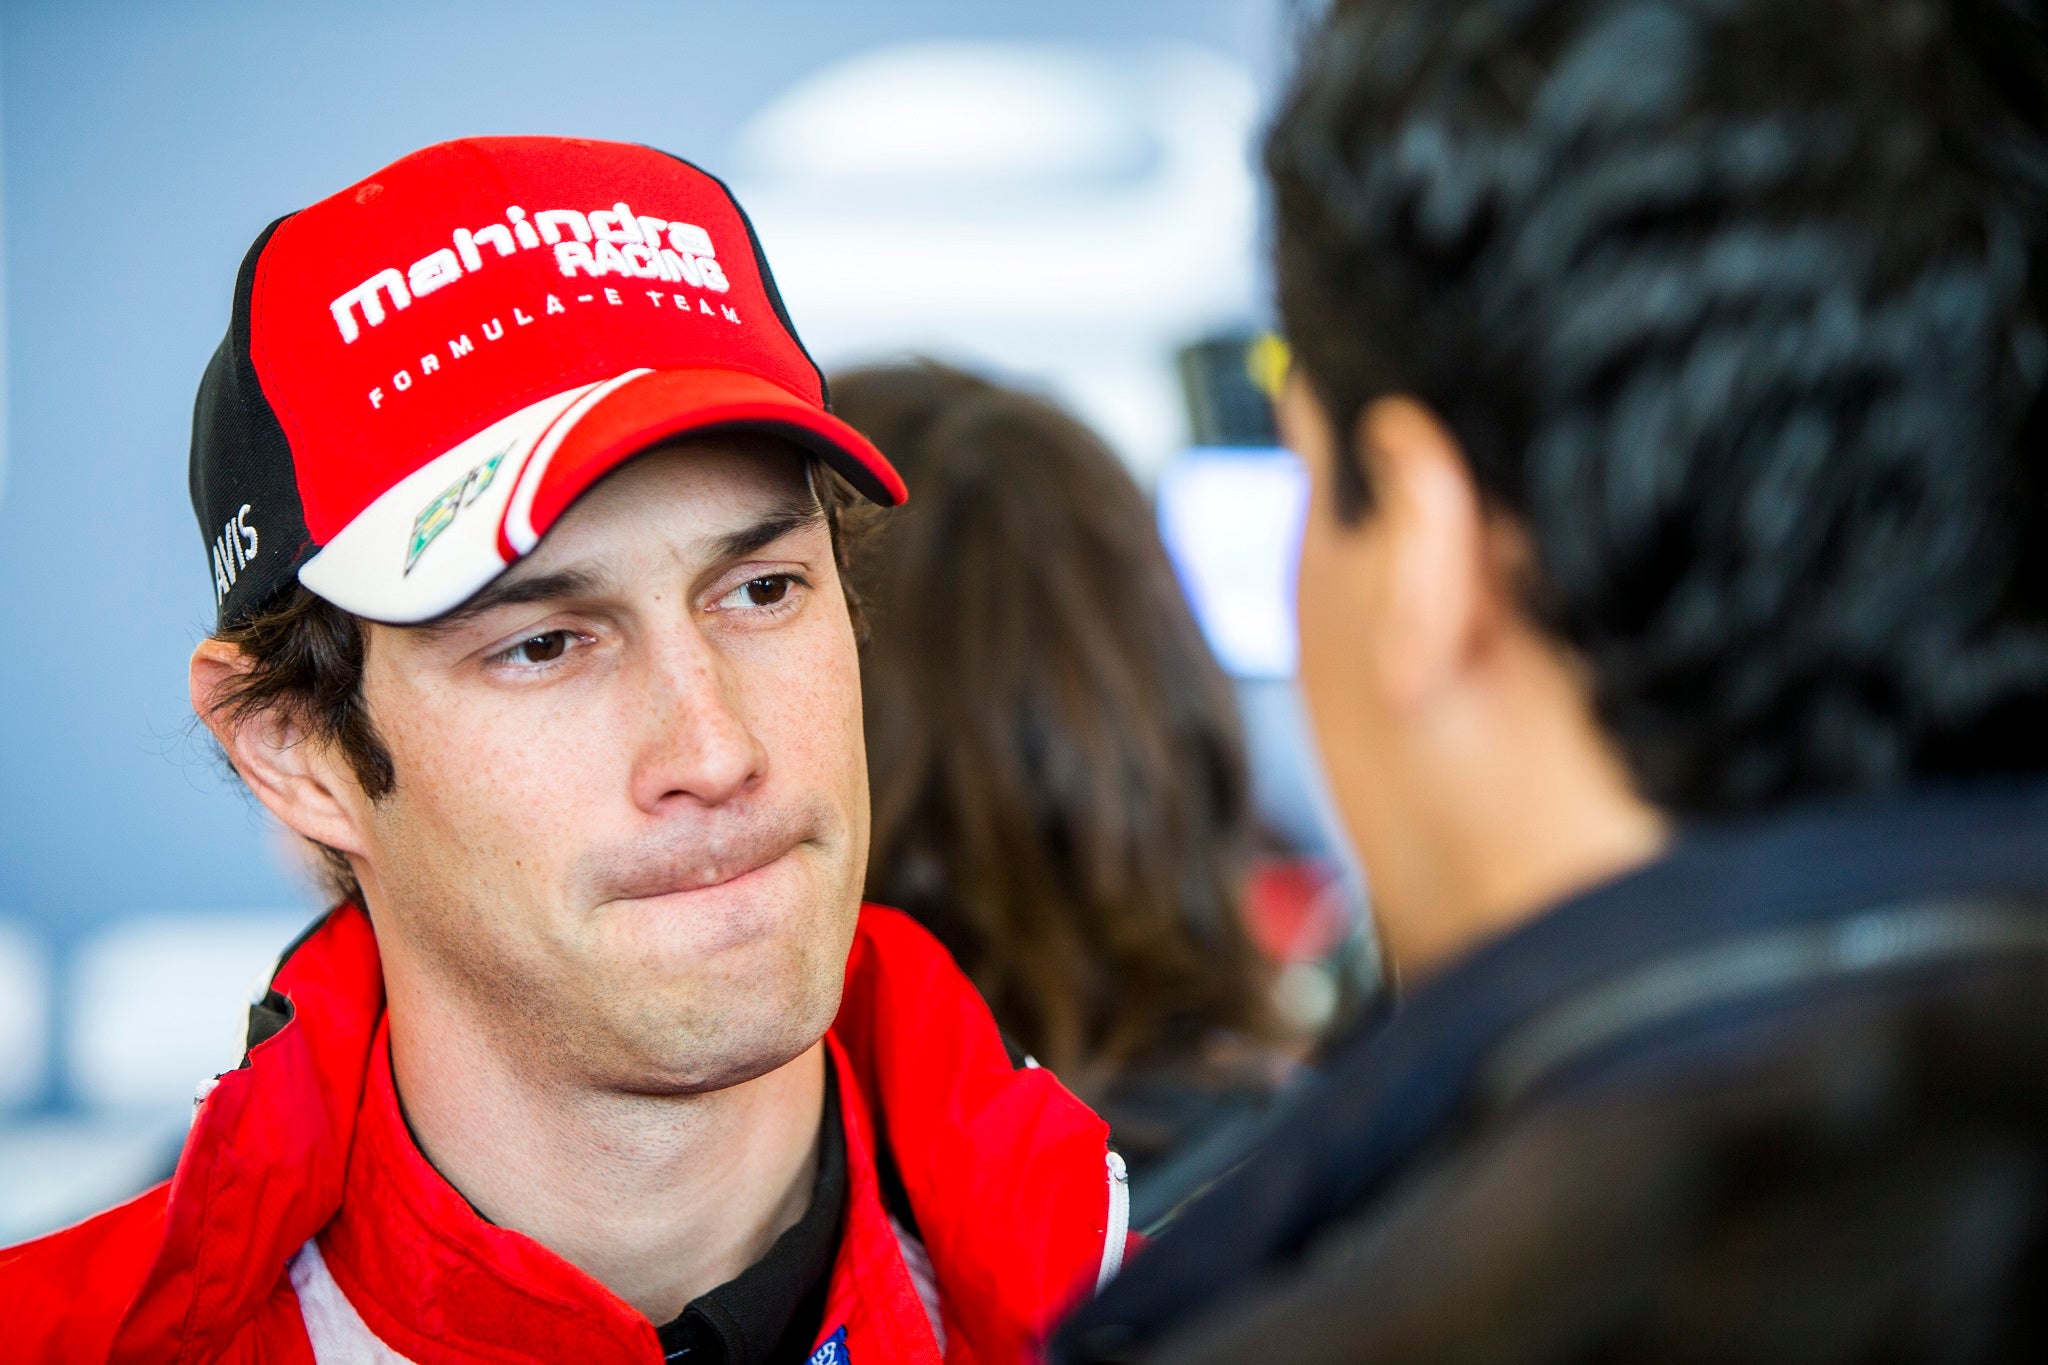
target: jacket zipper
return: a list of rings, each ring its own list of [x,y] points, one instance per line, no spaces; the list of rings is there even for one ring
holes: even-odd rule
[[[1114,1280],[1121,1270],[1129,1231],[1130,1199],[1127,1166],[1121,1155],[1113,1150],[1105,1154],[1108,1176],[1109,1214],[1096,1290],[1098,1294]]]

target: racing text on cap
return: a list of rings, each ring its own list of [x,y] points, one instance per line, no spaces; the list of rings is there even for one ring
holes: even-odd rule
[[[328,307],[344,343],[357,341],[363,324],[374,327],[386,320],[385,298],[396,311],[485,267],[487,245],[501,258],[546,245],[552,247],[558,268],[565,277],[616,275],[678,283],[722,293],[730,287],[708,232],[694,224],[635,214],[623,201],[588,214],[574,209],[549,209],[530,215],[516,205],[505,210],[506,221],[476,229],[456,228],[450,246],[429,252],[404,271],[388,266],[334,299]]]

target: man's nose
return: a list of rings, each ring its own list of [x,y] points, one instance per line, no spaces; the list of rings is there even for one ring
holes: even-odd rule
[[[644,655],[639,703],[644,709],[638,721],[640,740],[632,781],[634,802],[649,813],[676,799],[716,806],[743,793],[764,775],[768,754],[748,726],[735,675],[725,660],[690,624],[679,624],[651,641]]]

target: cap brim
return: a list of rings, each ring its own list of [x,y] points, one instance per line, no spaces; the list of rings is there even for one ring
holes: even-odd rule
[[[507,558],[527,552],[581,494],[622,463],[657,446],[685,436],[738,429],[776,434],[819,456],[867,499],[883,506],[899,506],[908,495],[901,477],[880,451],[846,423],[767,380],[748,373],[719,369],[649,371],[608,390],[585,410],[565,415],[566,427],[550,450],[545,442],[534,455],[545,466],[527,474],[507,510],[504,530]]]
[[[402,480],[346,526],[299,570],[304,586],[353,614],[394,625],[423,623],[454,609],[531,550],[581,494],[629,459],[681,437],[727,430],[768,431],[818,456],[866,498],[888,507],[908,498],[903,481],[881,452],[846,423],[758,375],[726,369],[634,371],[544,399],[478,433]]]

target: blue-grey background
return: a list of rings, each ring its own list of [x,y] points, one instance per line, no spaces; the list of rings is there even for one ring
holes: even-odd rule
[[[1292,20],[1287,0],[669,0],[665,3],[297,3],[191,0],[168,5],[10,1],[0,12],[0,206],[4,206],[5,430],[0,466],[0,597],[10,609],[0,688],[0,1243],[137,1188],[175,1147],[193,1082],[234,1061],[235,998],[316,906],[285,845],[192,733],[185,661],[210,622],[211,590],[185,490],[189,415],[195,381],[223,331],[238,260],[264,224],[427,142],[473,133],[552,132],[650,142],[763,184],[788,221],[808,202],[755,118],[793,88],[851,57],[908,43],[1018,44],[1111,69],[1169,47],[1234,67],[1263,102],[1285,66]],[[862,330],[847,319],[880,315],[817,284],[820,327],[842,339],[823,360],[905,345],[948,346],[1033,380],[1032,357],[1085,347],[1089,306],[1003,322],[1003,299],[988,304],[990,350],[976,353],[973,315],[947,329]],[[1157,294],[1157,335],[1255,319],[1264,289],[1240,192],[1225,173],[1210,208],[1181,216],[1218,223],[1214,261]],[[1170,351],[1135,332],[1140,359],[1104,357],[1100,393],[1072,376],[1046,381],[1120,434],[1142,476],[1160,463]],[[1098,166],[1066,143],[1032,143],[1055,117],[1001,133],[1076,182],[1076,205],[1150,175],[1143,137]],[[1262,777],[1276,809],[1296,800],[1285,686],[1247,689],[1255,726],[1278,733]],[[1097,120],[1059,135],[1084,142],[1151,86],[1102,87]],[[784,277],[798,326],[810,334],[802,283]],[[1202,117],[1209,101],[1181,90],[1179,119]],[[906,174],[954,154],[926,148]],[[1119,317],[1154,305],[1114,303]]]

